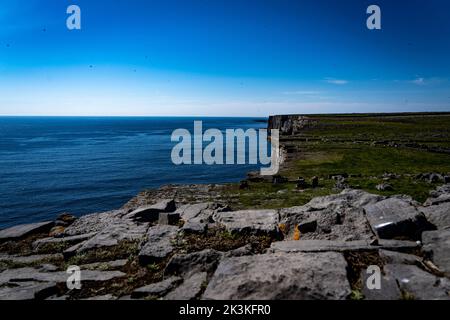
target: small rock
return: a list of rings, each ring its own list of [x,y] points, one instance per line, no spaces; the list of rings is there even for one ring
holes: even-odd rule
[[[384,250],[379,250],[379,255],[382,260],[387,264],[401,264],[414,265],[421,266],[422,264],[422,258],[419,257],[415,255],[398,252],[394,251]]]
[[[176,237],[178,232],[178,228],[174,226],[166,225],[157,225],[149,229],[147,233],[147,240],[142,247],[139,254],[139,262],[144,265],[160,261],[168,256],[174,249],[172,243]]]
[[[37,240],[32,243],[32,247],[34,251],[48,250],[54,248],[63,247],[66,245],[72,245],[89,239],[96,235],[94,231],[93,233],[65,237],[59,238],[52,238],[52,237],[40,239]]]
[[[317,188],[319,185],[319,178],[316,176],[315,175],[312,179],[311,186],[312,184],[312,188]]]
[[[181,283],[183,279],[179,277],[170,277],[160,282],[155,283],[142,287],[135,289],[132,293],[130,298],[134,299],[142,298],[151,296],[156,297],[161,297]]]
[[[379,191],[392,191],[393,189],[392,185],[385,183],[381,183],[383,184],[378,184],[375,188]]]
[[[450,176],[445,176],[444,179],[444,183],[446,184],[450,184]]]
[[[244,180],[240,182],[239,187],[240,190],[248,189],[249,187],[248,181],[246,180]]]
[[[448,276],[450,276],[450,229],[445,229],[443,230],[432,231],[424,232],[422,235],[423,249],[431,258],[431,259],[438,268]]]
[[[221,252],[211,249],[207,249],[200,251],[187,254],[177,254],[172,257],[168,263],[163,274],[168,275],[179,275],[184,276],[192,274],[192,273],[205,272],[209,273],[214,271],[219,262],[223,255]]]
[[[52,228],[49,233],[49,237],[56,237],[60,236],[64,233],[65,229],[65,227],[61,226],[56,226]]]
[[[17,240],[33,234],[44,232],[48,232],[52,228],[54,224],[53,222],[43,222],[39,223],[35,223],[19,225],[6,229],[0,230],[0,242],[5,241]]]
[[[229,232],[246,233],[257,233],[274,234],[278,233],[279,216],[277,210],[240,210],[242,211],[226,212],[219,212],[214,215],[214,220],[224,226]]]
[[[300,177],[299,178],[297,181],[296,188],[302,190],[307,188],[308,186],[305,179],[304,179]]]
[[[185,279],[181,285],[180,285],[172,291],[167,294],[164,298],[164,300],[192,300],[198,297],[206,284],[207,279],[207,275],[206,271],[201,273],[196,273]]]

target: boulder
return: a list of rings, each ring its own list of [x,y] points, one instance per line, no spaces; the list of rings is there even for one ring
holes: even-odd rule
[[[240,210],[242,211],[226,212],[219,212],[214,214],[214,220],[225,227],[229,231],[239,233],[277,234],[278,232],[279,216],[277,210]]]
[[[404,200],[396,198],[388,198],[388,199],[372,204],[368,205],[364,207],[369,224],[378,237],[384,239],[390,239],[398,237],[406,237],[412,239],[419,239],[422,232],[426,230],[432,230],[433,226],[427,221],[424,215],[420,212],[411,204]]]
[[[281,253],[273,253],[258,255],[226,258],[222,260],[203,294],[203,299],[226,300],[277,300],[290,299],[294,300],[315,299],[346,299],[351,291],[347,278],[346,270],[347,264],[342,254],[333,252],[324,253],[295,253],[291,254]]]
[[[6,229],[0,230],[0,242],[4,241],[8,241],[21,239],[32,234],[47,232],[53,227],[54,223],[52,222],[41,222],[39,223],[34,223],[19,225],[12,227]]]
[[[124,217],[135,220],[143,222],[153,222],[158,221],[160,212],[172,212],[176,210],[176,205],[174,199],[165,199],[155,204],[141,207],[129,213]]]
[[[449,300],[450,282],[447,278],[443,278],[437,277],[420,269],[416,266],[411,265],[389,264],[383,267],[387,276],[395,279],[397,282],[403,294],[403,298],[421,300],[433,300],[438,299]]]
[[[450,203],[450,194],[442,194],[437,197],[433,197],[429,198],[424,202],[424,206],[432,206],[439,205],[445,203]]]
[[[202,272],[200,273],[195,273],[190,276],[183,281],[183,283],[167,294],[164,298],[164,300],[192,300],[197,298],[206,284],[207,278],[207,272]]]
[[[442,195],[446,194],[450,194],[450,184],[446,184],[438,187],[434,190],[430,192],[430,196],[436,198]]]
[[[164,295],[181,283],[183,279],[179,277],[170,277],[162,281],[141,287],[136,289],[132,292],[131,297],[133,299],[148,297],[160,297]]]
[[[422,234],[423,249],[430,257],[436,266],[443,272],[448,276],[450,276],[450,229],[444,229],[446,230],[441,230],[426,232]]]
[[[419,208],[424,214],[428,221],[430,222],[439,229],[445,229],[450,227],[450,202],[445,202],[447,203],[442,203],[438,205],[434,205],[427,207]]]
[[[161,261],[167,257],[173,252],[174,248],[172,243],[176,237],[178,232],[178,228],[174,226],[166,225],[157,225],[153,227],[150,227],[147,233],[147,237],[146,241],[143,245],[139,253],[139,260],[142,265]]]
[[[210,273],[214,271],[223,255],[224,254],[220,252],[212,249],[207,249],[200,251],[187,254],[177,254],[172,257],[168,263],[164,271],[165,275],[179,275],[184,276],[189,275],[193,273],[205,272]]]

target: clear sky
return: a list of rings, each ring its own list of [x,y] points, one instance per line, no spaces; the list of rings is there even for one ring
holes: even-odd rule
[[[405,111],[450,111],[450,1],[444,0],[333,0],[157,0],[0,0],[0,115],[184,115],[225,116],[264,116],[283,113],[372,112]],[[382,30],[372,31],[366,28],[366,8],[371,4],[380,5],[382,13]],[[81,30],[67,30],[66,25],[66,9],[71,3],[81,7]]]

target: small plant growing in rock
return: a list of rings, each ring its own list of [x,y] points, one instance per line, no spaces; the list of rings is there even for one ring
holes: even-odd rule
[[[299,231],[298,225],[295,225],[294,230],[293,240],[300,240],[300,235],[301,237],[300,229]]]

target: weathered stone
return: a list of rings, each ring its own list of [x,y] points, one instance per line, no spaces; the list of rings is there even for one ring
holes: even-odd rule
[[[184,205],[177,209],[176,213],[179,213],[181,218],[184,222],[184,224],[182,228],[183,232],[190,233],[203,233],[206,231],[208,224],[214,222],[212,218],[215,212],[229,211],[228,207],[219,204],[213,203],[199,203],[193,204]]]
[[[25,300],[44,299],[54,294],[57,290],[56,283],[50,282],[25,281],[21,282],[9,283],[8,285],[0,287],[0,300]]]
[[[63,258],[64,257],[60,254],[47,254],[43,255],[31,255],[27,256],[11,255],[0,255],[0,261],[6,261],[11,262],[17,264],[32,264],[40,262],[46,260],[58,260]]]
[[[249,255],[253,253],[253,249],[251,244],[247,244],[247,245],[241,247],[233,250],[231,250],[225,253],[224,256],[229,257],[235,257]]]
[[[117,300],[117,297],[116,297],[111,294],[105,294],[107,295],[96,296],[83,299],[84,300],[100,301]]]
[[[174,226],[166,225],[157,225],[149,229],[147,233],[147,239],[140,251],[139,256],[139,260],[142,265],[157,262],[167,257],[174,249],[172,243],[176,236],[177,236],[178,228]]]
[[[41,222],[39,223],[35,223],[19,225],[6,229],[0,230],[0,242],[20,239],[33,234],[44,232],[48,232],[52,228],[54,224],[53,222]]]
[[[96,231],[92,233],[58,238],[49,237],[47,238],[39,239],[33,242],[32,247],[34,251],[38,251],[52,249],[60,247],[70,246],[75,244],[89,239],[96,235]]]
[[[100,262],[82,265],[80,267],[81,270],[110,270],[119,269],[123,267],[127,264],[128,260],[124,259],[119,259],[121,260],[117,260],[105,262]]]
[[[419,208],[424,214],[429,222],[430,222],[434,225],[439,229],[445,229],[450,227],[450,202],[446,202],[438,205],[434,205],[427,207]]]
[[[375,188],[379,191],[392,191],[393,189],[392,185],[385,183],[381,183],[383,184],[378,184]]]
[[[422,258],[419,257],[415,255],[398,252],[394,251],[384,250],[379,250],[379,255],[382,260],[387,264],[404,264],[421,266],[422,264]]]
[[[442,194],[437,197],[433,197],[429,198],[424,202],[424,206],[433,206],[442,204],[446,203],[450,203],[450,194]]]
[[[121,241],[140,241],[145,235],[148,229],[148,223],[137,223],[131,220],[125,219],[117,219],[112,221],[109,225],[99,232],[93,237],[86,241],[82,243],[76,252],[83,252],[95,249],[111,247],[118,245]]]
[[[380,288],[378,289],[374,288],[370,289],[367,285],[367,281],[371,273],[367,273],[365,269],[361,272],[362,292],[366,300],[399,300],[401,297],[401,293],[399,289],[395,279],[384,275],[380,275]]]
[[[223,255],[221,252],[211,249],[207,249],[200,251],[187,254],[177,254],[172,257],[168,263],[165,269],[164,273],[167,275],[180,275],[184,276],[189,275],[193,273],[206,272],[210,273],[214,271]]]
[[[273,252],[285,252],[289,253],[294,252],[319,252],[334,251],[338,252],[351,251],[358,251],[377,250],[382,248],[399,250],[404,249],[413,249],[418,247],[417,242],[407,241],[396,241],[398,240],[381,241],[375,245],[371,244],[371,242],[366,240],[348,241],[315,240],[300,240],[298,241],[293,240],[289,241],[276,241],[271,244],[270,251]]]
[[[442,195],[446,194],[450,194],[450,184],[446,184],[438,187],[434,190],[430,192],[430,195],[435,198],[436,198]]]
[[[219,212],[214,215],[214,220],[224,226],[229,232],[248,233],[258,233],[275,234],[278,232],[279,216],[277,210],[241,210],[243,211],[225,212]]]
[[[115,210],[99,213],[95,213],[83,216],[77,220],[64,230],[65,235],[70,236],[88,234],[95,232],[99,232],[107,227],[112,223],[116,221],[124,214],[124,210]]]
[[[54,283],[65,283],[68,278],[68,274],[64,271],[56,272],[43,272],[37,268],[33,268],[25,267],[27,268],[10,269],[3,271],[0,275],[0,285],[10,282],[25,281],[56,282]],[[106,281],[126,276],[127,275],[123,273],[118,271],[99,271],[83,270],[82,273],[81,282],[88,281]]]
[[[450,229],[444,229],[446,230],[441,230],[426,232],[422,233],[423,250],[428,253],[435,265],[443,272],[448,276],[450,276]]]
[[[379,248],[376,246],[371,246],[369,241],[364,240],[352,241],[341,241],[319,240],[300,240],[298,241],[292,240],[290,241],[277,241],[272,243],[270,249],[271,252],[286,252],[290,253],[295,252],[318,252],[335,251],[339,252],[361,250],[375,250]]]
[[[158,222],[159,224],[172,225],[177,225],[180,219],[180,214],[176,212],[163,212],[159,213],[159,218]]]
[[[133,219],[138,221],[149,222],[154,222],[158,220],[160,212],[172,212],[176,210],[176,205],[174,199],[165,199],[155,204],[147,206],[141,207],[137,209],[126,215],[126,218]]]
[[[164,300],[193,300],[199,296],[207,280],[207,275],[206,271],[201,273],[197,273],[193,274],[184,280],[183,283],[167,294],[164,298]]]
[[[147,297],[151,296],[152,297],[160,297],[164,295],[174,288],[184,280],[179,277],[170,277],[160,282],[155,283],[142,287],[135,289],[131,295],[132,299]]]
[[[395,278],[402,292],[404,298],[423,300],[441,299],[448,300],[450,299],[448,292],[450,291],[450,281],[446,278],[440,278],[424,271],[413,265],[387,264],[389,265],[384,266],[384,270],[387,276]]]
[[[221,262],[209,283],[203,296],[204,299],[230,300],[235,299],[266,300],[290,299],[294,300],[313,299],[346,299],[351,291],[347,278],[346,271],[347,264],[342,254],[331,252],[325,253],[297,253],[293,254],[279,253],[227,258]]]
[[[413,205],[403,200],[396,198],[390,198],[379,202],[365,206],[366,216],[373,230],[379,238],[386,239],[391,239],[397,237],[407,237],[411,239],[420,239],[421,231],[430,230],[433,228],[427,221],[423,213],[419,212]]]

